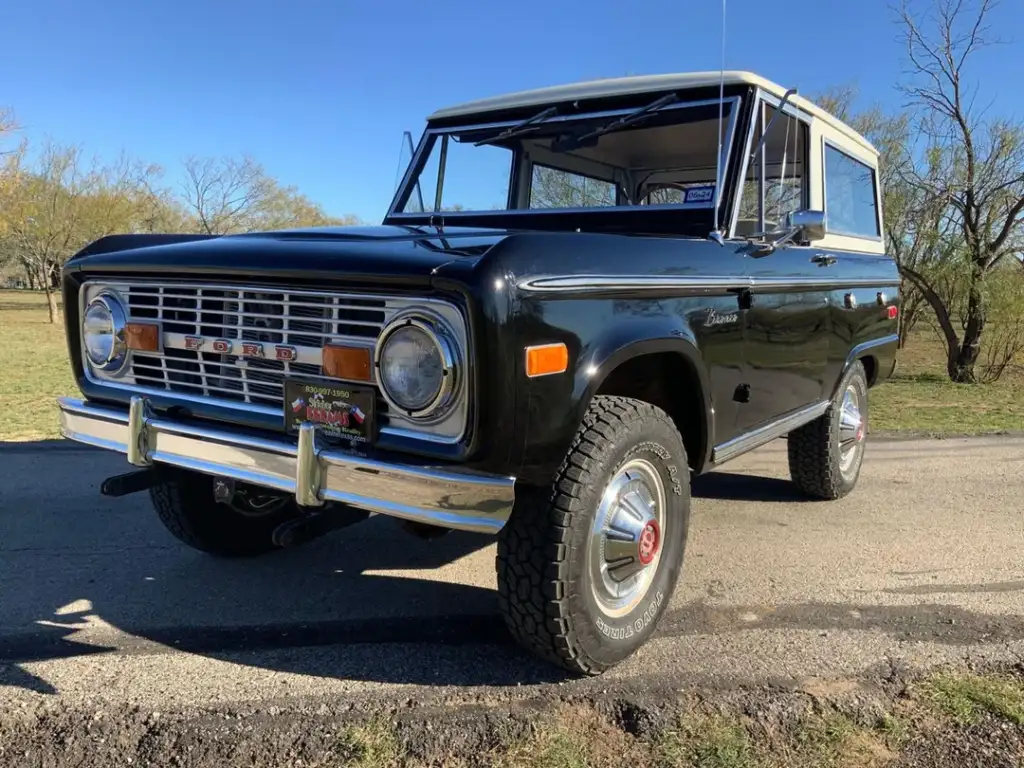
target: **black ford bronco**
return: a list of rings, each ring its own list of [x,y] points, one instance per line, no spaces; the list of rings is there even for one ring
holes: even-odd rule
[[[83,399],[60,399],[61,431],[71,439],[125,454],[134,469],[104,481],[103,492],[115,496],[146,489],[168,531],[196,549],[222,556],[256,555],[381,513],[424,536],[456,529],[496,535],[499,603],[511,633],[527,648],[577,673],[598,674],[628,657],[651,636],[668,606],[683,563],[690,507],[690,479],[773,439],[786,438],[792,481],[810,497],[835,500],[853,490],[863,461],[870,389],[894,370],[899,304],[897,268],[885,253],[876,150],[860,134],[809,102],[749,72],[719,72],[623,78],[523,92],[441,110],[430,116],[382,225],[265,232],[227,236],[118,234],[95,241],[70,259],[62,275],[68,348]]]

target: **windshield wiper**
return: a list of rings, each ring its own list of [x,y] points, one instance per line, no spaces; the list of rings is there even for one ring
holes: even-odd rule
[[[679,101],[678,94],[672,93],[658,99],[650,104],[613,121],[600,126],[584,134],[578,135],[570,135],[562,137],[552,143],[551,150],[558,152],[566,151],[578,148],[605,134],[639,122],[665,106]]]
[[[479,146],[503,140],[526,133],[532,130],[535,125],[545,120],[558,114],[558,107],[551,107],[524,121],[512,126],[501,133],[495,136],[487,138],[474,142],[474,146]]]

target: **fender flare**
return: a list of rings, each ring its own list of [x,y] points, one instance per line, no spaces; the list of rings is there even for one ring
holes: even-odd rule
[[[701,453],[694,457],[694,465],[699,468],[708,465],[713,444],[714,426],[714,410],[708,373],[694,336],[688,328],[666,328],[664,322],[647,322],[620,324],[589,347],[584,349],[578,360],[575,372],[574,399],[578,411],[575,415],[578,424],[591,401],[612,372],[623,364],[639,357],[653,354],[670,353],[679,355],[695,375],[700,389],[699,395],[702,404],[701,423]]]

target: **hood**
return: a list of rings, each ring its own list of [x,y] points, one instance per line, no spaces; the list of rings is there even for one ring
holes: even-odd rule
[[[445,228],[441,234],[431,227],[382,226],[317,227],[220,236],[198,235],[113,235],[94,242],[71,258],[64,269],[92,274],[157,275],[197,278],[254,278],[262,280],[340,281],[358,283],[426,283],[436,269],[455,260],[477,261],[510,233],[503,229]]]

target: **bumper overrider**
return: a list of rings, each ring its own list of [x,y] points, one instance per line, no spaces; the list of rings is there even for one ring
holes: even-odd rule
[[[301,506],[315,507],[327,502],[338,502],[363,510],[442,527],[484,533],[497,533],[511,516],[515,478],[477,473],[462,469],[420,466],[367,458],[320,445],[314,424],[301,424],[297,442],[285,439],[256,437],[227,429],[201,427],[154,415],[144,397],[133,396],[128,412],[72,398],[59,398],[61,434],[67,439],[126,454],[129,464],[140,467],[164,464],[290,493]]]

